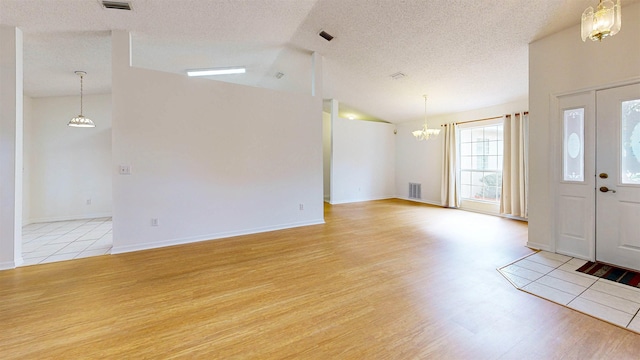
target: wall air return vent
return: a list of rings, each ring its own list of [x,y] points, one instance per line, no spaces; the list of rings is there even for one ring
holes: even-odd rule
[[[112,1],[101,1],[102,6],[106,9],[110,9],[123,10],[130,11],[132,10],[131,5],[129,2]]]
[[[421,199],[421,184],[417,183],[409,183],[409,194],[408,198],[411,199]]]

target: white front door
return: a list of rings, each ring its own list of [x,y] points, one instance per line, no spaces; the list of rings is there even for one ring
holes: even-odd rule
[[[596,96],[597,149],[596,157],[596,260],[633,269],[640,270],[640,83],[610,89],[597,91]]]

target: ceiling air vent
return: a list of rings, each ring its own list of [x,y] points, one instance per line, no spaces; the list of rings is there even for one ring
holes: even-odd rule
[[[109,1],[101,1],[102,6],[107,9],[111,9],[124,10],[130,11],[132,10],[130,2]]]
[[[394,80],[399,80],[404,78],[405,76],[406,78],[406,74],[405,74],[401,72],[398,72],[391,75],[389,76]]]
[[[334,37],[323,30],[321,32],[320,30],[319,36],[320,36],[326,40],[329,41],[331,41]]]

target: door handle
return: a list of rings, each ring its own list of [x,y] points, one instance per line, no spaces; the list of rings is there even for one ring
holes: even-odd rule
[[[603,186],[598,189],[602,192],[611,192],[616,193],[616,191],[605,186]]]

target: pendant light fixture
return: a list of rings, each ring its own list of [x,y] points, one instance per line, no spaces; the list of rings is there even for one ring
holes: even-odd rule
[[[594,41],[600,41],[604,38],[617,34],[621,27],[621,9],[620,0],[615,3],[611,0],[600,0],[598,5],[595,10],[590,6],[583,12],[581,20],[581,34],[583,42],[588,38]]]
[[[84,127],[91,128],[95,127],[94,122],[90,119],[83,116],[83,78],[87,73],[84,71],[75,71],[76,75],[80,76],[80,114],[76,117],[73,118],[69,121],[68,126],[73,127]]]
[[[427,95],[423,95],[423,96],[425,100],[425,115],[423,128],[420,130],[413,131],[412,133],[416,138],[418,141],[427,140],[433,136],[437,136],[440,132],[440,129],[429,129],[427,123],[426,107],[427,99]]]

